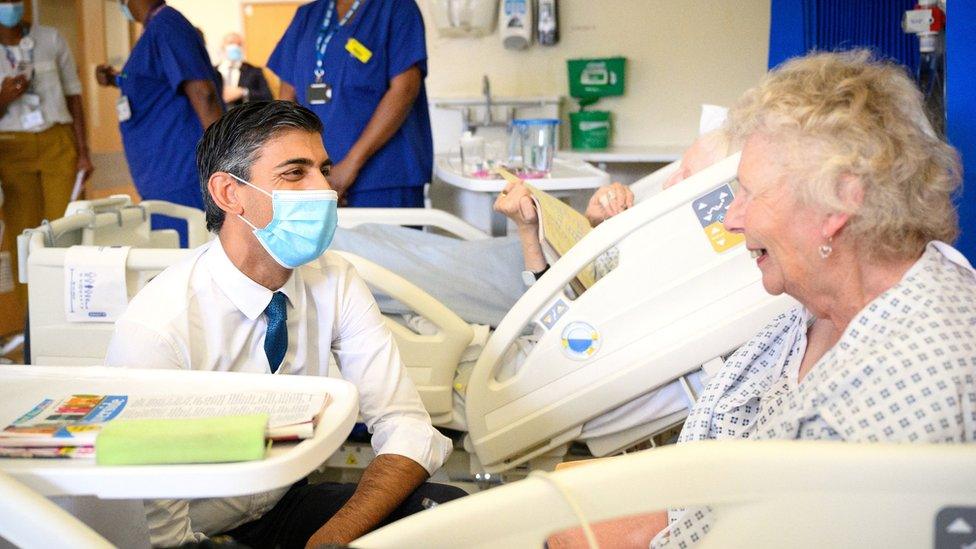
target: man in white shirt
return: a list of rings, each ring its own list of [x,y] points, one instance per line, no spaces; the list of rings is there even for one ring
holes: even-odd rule
[[[348,543],[384,522],[464,494],[459,489],[423,483],[448,457],[452,443],[433,428],[416,390],[404,370],[392,336],[364,282],[347,262],[332,254],[322,255],[335,229],[336,197],[327,180],[331,163],[322,145],[320,120],[309,110],[288,101],[247,103],[232,110],[207,129],[197,148],[197,164],[205,199],[208,227],[219,237],[158,276],[135,297],[118,323],[105,361],[112,366],[234,371],[269,374],[326,375],[331,350],[345,379],[356,384],[360,394],[361,414],[370,432],[377,457],[364,472],[360,485],[318,484],[292,487],[250,497],[146,502],[153,546],[175,546],[223,532],[251,547],[312,547],[324,543]]]

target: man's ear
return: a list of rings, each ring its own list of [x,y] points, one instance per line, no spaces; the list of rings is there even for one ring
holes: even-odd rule
[[[243,204],[240,202],[237,191],[240,186],[239,182],[228,174],[224,172],[214,172],[208,181],[208,191],[215,204],[226,213],[236,215],[242,214],[244,210]]]
[[[843,211],[827,214],[822,227],[822,235],[827,239],[835,237],[848,222],[853,215],[860,209],[864,199],[864,190],[860,179],[851,175],[843,175],[838,183],[838,196],[843,204]]]

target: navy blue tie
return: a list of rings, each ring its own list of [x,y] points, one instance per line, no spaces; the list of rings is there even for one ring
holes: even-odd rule
[[[286,296],[280,292],[275,292],[270,302],[264,311],[267,316],[268,322],[264,348],[272,373],[277,371],[286,353],[288,343],[287,326],[287,314],[286,310],[287,302]]]

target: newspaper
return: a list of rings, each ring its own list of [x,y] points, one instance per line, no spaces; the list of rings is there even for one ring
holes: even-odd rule
[[[273,440],[291,440],[311,437],[322,411],[328,402],[328,394],[274,392],[250,392],[243,393],[143,396],[74,394],[63,398],[46,398],[5,428],[0,433],[0,447],[23,448],[87,447],[93,445],[102,425],[118,418],[131,419],[159,418],[164,419],[195,418],[265,413],[269,415],[267,437]]]

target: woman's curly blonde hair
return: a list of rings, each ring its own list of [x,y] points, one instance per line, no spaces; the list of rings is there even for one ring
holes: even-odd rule
[[[936,137],[925,115],[921,93],[902,67],[875,59],[866,49],[839,53],[817,53],[790,60],[766,75],[758,86],[748,91],[730,113],[728,132],[735,143],[740,144],[752,134],[761,134],[786,147],[787,157],[779,161],[787,167],[789,182],[800,201],[830,211],[852,214],[845,230],[872,258],[887,260],[917,258],[929,240],[953,241],[958,233],[958,218],[951,200],[961,181],[961,170],[956,150]],[[863,203],[855,207],[841,195],[845,181],[856,181],[863,191]]]

